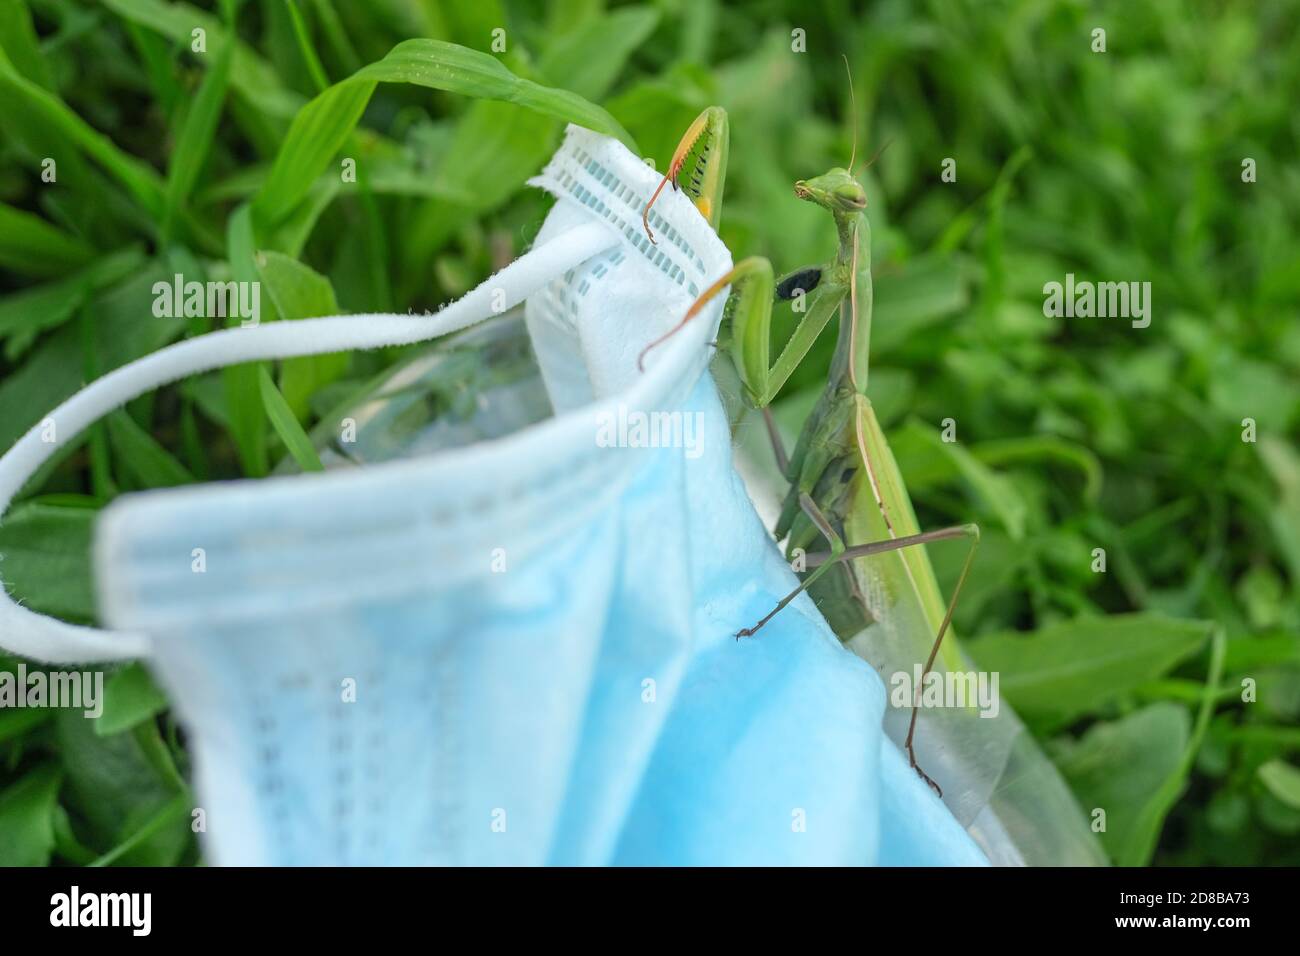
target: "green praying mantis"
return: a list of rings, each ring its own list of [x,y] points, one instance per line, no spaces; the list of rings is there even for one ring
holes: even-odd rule
[[[794,184],[794,196],[824,208],[831,215],[838,233],[838,250],[832,261],[793,271],[776,283],[771,263],[763,257],[746,257],[704,291],[674,328],[648,345],[640,358],[690,321],[710,300],[728,290],[720,341],[735,365],[746,403],[762,412],[779,469],[790,485],[773,535],[786,540],[787,558],[804,567],[801,583],[760,620],[735,636],[750,637],[806,589],[842,642],[847,643],[904,601],[910,602],[933,640],[917,685],[905,745],[911,767],[941,795],[940,786],[918,765],[914,748],[921,687],[934,666],[979,542],[979,527],[972,523],[921,532],[901,477],[866,393],[873,296],[866,192],[852,173],[857,145],[849,165]],[[713,228],[718,228],[728,152],[729,130],[726,111],[717,106],[705,109],[685,133],[657,190],[646,205],[642,224],[652,240],[648,212],[667,184],[685,192]],[[839,330],[828,380],[790,455],[786,454],[769,405],[838,311]],[[923,545],[955,537],[969,540],[969,549],[946,608]],[[800,299],[806,310],[775,362],[770,359],[773,299]]]

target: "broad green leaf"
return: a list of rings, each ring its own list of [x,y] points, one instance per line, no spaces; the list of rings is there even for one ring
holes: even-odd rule
[[[252,204],[259,224],[272,225],[291,212],[351,134],[378,82],[408,83],[470,96],[514,103],[546,115],[581,125],[631,142],[625,131],[603,109],[568,91],[548,88],[517,76],[491,55],[437,40],[421,39],[400,42],[388,55],[324,91],[306,105],[295,117],[268,177]]]
[[[53,821],[55,844],[55,850],[58,855],[72,864],[83,866],[90,864],[96,859],[96,854],[81,843],[74,831],[69,817],[62,804],[54,806]]]
[[[1208,673],[1191,738],[1185,739],[1185,709],[1169,702],[1156,703],[1112,725],[1095,725],[1071,751],[1068,747],[1060,767],[1085,806],[1117,805],[1121,811],[1118,832],[1108,827],[1102,838],[1117,865],[1149,865],[1162,831],[1164,819],[1182,796],[1206,736],[1221,689],[1226,643],[1222,630],[1214,629]],[[1186,739],[1182,751],[1171,768],[1170,745]]]
[[[1249,724],[1228,728],[1223,735],[1229,740],[1262,745],[1273,748],[1282,749],[1300,750],[1300,727],[1268,724]]]
[[[0,337],[10,337],[4,354],[11,361],[23,354],[39,332],[67,322],[92,291],[118,282],[139,269],[145,259],[140,248],[132,248],[106,256],[65,278],[46,283],[0,298]]]
[[[324,471],[323,467],[313,444],[271,378],[269,373],[263,365],[259,370],[260,393],[265,409],[273,427],[298,465],[305,471]]]
[[[293,319],[334,315],[338,313],[338,306],[329,279],[291,257],[274,251],[261,251],[256,254],[255,262],[263,285],[282,319]]]
[[[652,33],[660,18],[659,11],[646,7],[615,10],[588,20],[576,29],[557,34],[540,61],[541,73],[555,84],[588,99],[597,100],[604,96],[622,70],[628,58]]]
[[[112,675],[105,684],[103,712],[95,722],[95,732],[102,737],[127,730],[165,710],[168,705],[167,698],[153,681],[148,671],[142,664],[136,662],[127,665]]]
[[[1095,502],[1101,490],[1102,472],[1100,463],[1096,455],[1086,447],[1052,435],[1035,435],[1024,437],[981,442],[971,446],[970,452],[979,461],[992,467],[1019,462],[1056,460],[1074,467],[1083,475],[1085,500]]]
[[[137,851],[152,852],[151,842],[160,836],[167,838],[181,831],[181,823],[190,821],[195,799],[189,793],[181,792],[165,803],[142,814],[136,812],[130,822],[133,827],[119,843],[102,856],[88,862],[87,866],[111,866],[119,861],[129,865],[135,865],[128,856]],[[169,864],[156,865],[175,865],[175,859]]]
[[[1271,790],[1265,788],[1256,794],[1253,802],[1254,816],[1259,822],[1262,830],[1293,840],[1300,836],[1300,811],[1277,798]]]
[[[1226,667],[1230,674],[1256,668],[1285,664],[1300,665],[1300,634],[1277,632],[1237,637],[1229,640],[1227,647]]]
[[[38,500],[17,504],[0,522],[0,576],[11,594],[36,611],[82,622],[94,619],[94,610],[89,555],[92,527],[96,512],[88,508],[47,505]]]
[[[1099,835],[1114,864],[1125,866],[1139,866],[1148,864],[1168,809],[1162,796],[1171,780],[1180,791],[1185,783],[1182,761],[1190,738],[1191,718],[1186,707],[1166,702],[1153,704],[1118,721],[1096,724],[1075,744],[1064,748],[1057,763],[1086,813],[1104,810],[1106,827]]]
[[[1294,809],[1300,810],[1300,769],[1280,759],[1274,759],[1260,766],[1257,771],[1257,776],[1267,789],[1271,793],[1281,802]]]
[[[1266,361],[1242,358],[1226,350],[1217,354],[1213,372],[1208,384],[1208,397],[1210,406],[1230,421],[1239,423],[1243,416],[1254,417],[1262,434],[1284,434],[1294,419],[1300,391],[1296,389],[1294,375]]]
[[[157,267],[151,263],[147,268],[140,269],[121,282],[96,294],[93,314],[86,323],[88,338],[83,344],[82,330],[70,323],[41,340],[16,370],[0,377],[0,449],[7,449],[15,440],[86,383],[82,349],[88,347],[97,361],[97,374],[102,374],[161,347],[185,331],[182,321],[152,316],[153,290]]]
[[[133,817],[134,827],[114,848],[86,865],[93,867],[104,867],[121,861],[130,865],[129,855],[138,852],[156,853],[153,845],[160,836],[174,842],[174,834],[183,832],[180,823],[190,821],[193,808],[193,797],[187,792],[182,792],[160,806],[143,815],[138,814]],[[176,861],[173,857],[170,862],[154,865],[175,865]],[[178,852],[168,857],[179,856]]]
[[[281,318],[287,320],[335,315],[340,311],[329,279],[292,258],[275,252],[267,251],[257,253],[256,262],[263,286],[271,298]],[[347,370],[349,359],[347,353],[288,358],[282,362],[279,387],[285,401],[299,421],[305,421],[308,415],[310,398],[319,389],[340,377]]]
[[[867,395],[872,403],[881,426],[887,428],[907,414],[912,407],[916,389],[915,376],[907,370],[885,366],[873,365],[869,379]],[[817,387],[817,393],[821,392],[824,387]]]
[[[62,778],[56,763],[50,762],[43,764],[0,792],[0,866],[47,866],[55,843],[54,818],[58,793]]]
[[[936,256],[916,260],[900,270],[884,272],[873,280],[873,310],[871,326],[871,343],[873,354],[886,354],[900,348],[918,336],[922,336],[928,327],[966,308],[969,303],[969,294],[956,258],[950,256]]]
[[[95,721],[85,718],[80,711],[60,711],[55,722],[59,752],[67,779],[67,803],[87,825],[86,843],[97,851],[111,851],[128,842],[128,850],[116,860],[125,864],[147,866],[174,865],[193,839],[187,821],[179,820],[149,833],[145,839],[133,841],[141,829],[186,793],[180,791],[172,775],[155,765],[136,731],[101,737],[94,730]]]
[[[32,729],[44,723],[53,716],[53,711],[49,709],[33,708],[23,708],[19,709],[0,709],[0,743],[20,737]]]
[[[939,430],[913,419],[896,433],[892,448],[913,492],[937,480],[953,476],[960,478],[974,499],[997,518],[1013,539],[1023,538],[1025,530],[1026,507],[1013,483],[981,462],[959,441],[944,441]],[[917,457],[929,459],[928,467],[917,464]]]
[[[194,476],[124,410],[120,410],[107,417],[110,439],[120,465],[132,473],[144,486],[152,488],[194,483]]]
[[[473,49],[487,51],[492,41],[494,28],[510,28],[510,20],[503,0],[477,0],[473,3],[451,4],[438,4],[440,15],[446,22],[438,22],[436,17],[431,16],[426,19],[425,26],[437,31],[436,35]]]
[[[1000,691],[1025,719],[1062,722],[1093,710],[1120,695],[1162,675],[1202,647],[1214,626],[1210,623],[1178,620],[1150,614],[1134,614],[1084,618],[1049,626],[1028,634],[1013,632],[985,636],[967,643],[967,649],[981,669],[1000,673]]]
[[[17,368],[0,379],[0,448],[8,449],[17,439],[75,391],[82,384],[80,339],[76,329],[69,325],[55,333],[33,350]]]
[[[1265,436],[1258,443],[1260,459],[1278,487],[1279,494],[1270,517],[1270,522],[1275,537],[1289,568],[1294,588],[1300,588],[1300,456],[1292,446],[1272,436]]]

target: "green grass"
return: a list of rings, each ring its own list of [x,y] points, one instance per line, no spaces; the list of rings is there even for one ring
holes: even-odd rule
[[[780,272],[827,258],[835,241],[819,214],[792,196],[792,181],[847,162],[855,124],[863,157],[890,143],[865,175],[874,240],[873,398],[925,527],[977,519],[986,533],[955,623],[976,661],[1002,671],[1003,688],[1088,808],[1107,807],[1106,850],[1117,863],[1300,864],[1300,451],[1300,191],[1296,4],[959,2],[805,3],[505,3],[166,3],[161,0],[34,0],[0,5],[0,449],[91,378],[178,339],[212,330],[208,319],[152,319],[152,283],[161,277],[261,280],[263,322],[347,311],[427,309],[457,296],[528,245],[548,201],[522,184],[546,162],[568,120],[618,136],[663,167],[681,133],[706,104],[726,106],[733,134],[721,233],[735,256],[766,254]],[[87,553],[94,513],[122,491],[267,473],[285,459],[319,468],[308,434],[321,410],[411,352],[396,349],[231,368],[158,391],[92,428],[46,468],[0,527],[5,582],[30,606],[75,621],[94,621]],[[95,723],[63,712],[0,710],[0,863],[188,863],[198,859],[183,801],[188,755],[148,673],[134,664],[109,676],[107,712]],[[1043,283],[1078,278],[1152,282],[1152,324],[1043,316]],[[795,421],[827,369],[830,335],[788,385],[778,412]],[[948,588],[961,551],[932,550]],[[857,123],[850,114],[841,52],[856,77]],[[944,418],[957,420],[958,446],[936,440]],[[1107,29],[1107,53],[1090,50],[1093,28]],[[193,27],[206,29],[206,53],[191,52]],[[805,30],[807,53],[791,52],[791,29]],[[1257,182],[1241,181],[1243,158],[1255,160]],[[1242,442],[1243,418],[1256,421],[1257,442]],[[956,159],[956,182],[939,179],[946,157]],[[44,159],[57,160],[57,181],[42,181]],[[506,52],[490,49],[495,28],[505,28]],[[338,175],[347,158],[357,161],[355,183]],[[1106,550],[1106,573],[1094,572],[1094,548]]]

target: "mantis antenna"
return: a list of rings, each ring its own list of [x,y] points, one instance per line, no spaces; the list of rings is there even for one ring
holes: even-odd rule
[[[855,94],[850,65],[846,54],[841,54],[844,62],[848,79],[850,98],[850,109],[852,117],[852,144],[850,161],[847,169],[851,176],[856,160],[856,151],[858,136],[856,102]],[[893,140],[886,141],[876,152],[868,162],[864,168],[870,168]]]
[[[857,140],[857,121],[856,102],[850,65],[846,54],[842,54],[848,80],[850,97],[850,110],[852,118],[852,145],[850,161],[848,167],[848,171],[851,175],[855,163]]]

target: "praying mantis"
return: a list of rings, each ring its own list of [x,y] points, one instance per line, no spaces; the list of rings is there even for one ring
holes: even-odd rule
[[[719,348],[725,348],[735,366],[746,403],[762,412],[780,473],[790,483],[773,536],[786,540],[786,557],[804,568],[801,583],[765,616],[735,636],[751,637],[806,589],[842,642],[849,645],[869,626],[909,603],[913,620],[934,636],[914,691],[912,712],[904,744],[911,767],[941,796],[943,790],[918,764],[914,746],[921,688],[935,664],[976,551],[980,528],[971,523],[921,532],[898,469],[866,393],[873,298],[866,191],[852,174],[857,143],[848,168],[833,168],[822,175],[794,183],[795,197],[826,209],[838,233],[838,249],[832,261],[790,272],[777,283],[770,260],[757,256],[744,259],[700,294],[677,326],[645,347],[639,360],[696,316],[709,301],[728,290]],[[683,191],[716,231],[719,223],[729,144],[728,118],[721,106],[705,109],[684,134],[661,183],[645,207],[642,225],[653,242],[648,213],[666,185]],[[838,335],[826,385],[803,427],[792,454],[787,455],[769,406],[835,314],[839,314]],[[970,545],[950,599],[945,605],[923,545],[947,539],[966,539]],[[770,359],[773,299],[800,300],[806,311],[775,362]],[[891,659],[896,667],[899,655],[865,655]]]

